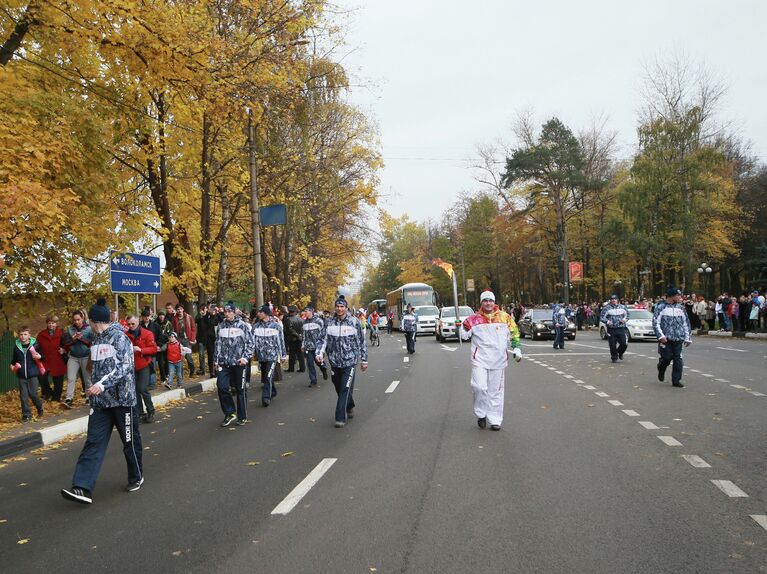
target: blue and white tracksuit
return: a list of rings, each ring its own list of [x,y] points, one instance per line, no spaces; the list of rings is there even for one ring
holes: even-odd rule
[[[224,414],[228,416],[236,412],[239,420],[247,420],[247,387],[245,383],[254,348],[253,336],[250,325],[241,318],[237,317],[231,321],[224,319],[219,325],[215,341],[214,362],[217,366],[217,389],[221,407]],[[235,404],[232,389],[237,398]],[[244,365],[240,364],[241,359],[246,361]]]
[[[682,303],[670,303],[662,301],[656,305],[653,317],[653,327],[656,335],[659,339],[666,337],[667,343],[659,343],[659,357],[658,370],[660,375],[664,374],[667,367],[673,360],[672,375],[672,383],[677,384],[681,382],[683,371],[682,349],[685,342],[691,343],[691,328],[686,310]]]
[[[332,370],[332,380],[338,396],[335,415],[336,422],[347,422],[347,413],[354,408],[353,392],[355,375],[355,366],[359,362],[366,366],[368,359],[366,341],[359,320],[347,312],[342,318],[336,315],[325,321],[321,342],[316,355],[320,357],[326,354]]]
[[[316,364],[317,348],[323,335],[324,321],[321,317],[314,315],[310,318],[304,320],[302,328],[302,336],[301,345],[306,359],[306,363],[311,386],[317,385]],[[319,367],[326,379],[326,367],[323,362]]]
[[[553,346],[556,350],[558,348],[563,349],[565,336],[564,333],[568,323],[566,313],[565,307],[561,305],[556,305],[552,314],[552,319],[555,330],[555,338]]]
[[[131,483],[139,481],[143,477],[142,446],[136,409],[136,396],[133,346],[120,323],[112,323],[101,333],[95,334],[90,349],[92,369],[92,385],[99,385],[102,390],[101,394],[90,397],[91,410],[88,421],[87,439],[76,465],[72,485],[93,491],[111,435],[112,429],[116,427],[122,443],[128,471],[128,479]]]
[[[622,357],[628,346],[626,327],[626,323],[628,319],[628,311],[625,305],[608,303],[603,308],[599,319],[606,324],[608,341],[610,351],[611,359],[615,361]]]
[[[402,329],[405,334],[407,350],[409,354],[413,354],[415,351],[415,340],[417,336],[417,316],[413,313],[405,313],[402,318]]]
[[[253,329],[256,356],[260,366],[262,383],[262,405],[267,406],[278,393],[274,384],[274,373],[278,362],[287,356],[282,326],[277,321],[270,317],[265,321],[259,321],[254,324]]]

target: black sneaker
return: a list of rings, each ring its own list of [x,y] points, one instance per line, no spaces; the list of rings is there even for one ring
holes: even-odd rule
[[[149,412],[146,414],[145,423],[152,423],[154,419],[155,413],[154,411],[150,412]]]
[[[133,492],[139,490],[142,485],[144,482],[144,477],[142,476],[138,481],[130,482],[128,484],[125,489],[129,492]]]
[[[621,354],[623,353],[619,354],[618,358],[622,361],[623,359],[623,354]]]
[[[67,399],[63,401],[64,408],[71,409],[73,408],[73,403],[72,399]]]
[[[490,426],[490,427],[492,431],[499,431],[501,430],[501,426],[499,425],[494,425],[496,424]]]
[[[79,487],[72,487],[68,489],[62,489],[61,492],[62,495],[65,499],[70,500],[84,504],[92,504],[93,501],[91,492],[89,490]]]
[[[248,421],[247,419],[238,419],[236,423],[237,426],[241,426],[245,425]]]
[[[675,383],[672,383],[673,388],[674,387],[683,388],[685,385],[683,383],[679,382]]]
[[[268,407],[270,404],[271,400],[269,399],[262,399],[262,406],[264,407]]]
[[[32,422],[32,416],[30,415],[23,415],[22,418],[22,423]]]
[[[354,418],[354,413],[351,409],[347,411],[347,419],[350,419]]]
[[[483,418],[478,418],[477,423],[480,429],[485,429],[487,425],[487,421],[486,417],[481,417]]]
[[[611,362],[614,363],[615,363],[619,360],[616,358],[611,358]]]
[[[220,425],[222,427],[228,427],[231,423],[235,421],[237,417],[234,413],[233,413],[226,416]]]
[[[327,369],[323,369],[321,370],[324,381],[328,379],[328,373]]]
[[[660,382],[664,382],[665,378],[665,371],[663,371],[660,369],[658,369],[658,379]]]

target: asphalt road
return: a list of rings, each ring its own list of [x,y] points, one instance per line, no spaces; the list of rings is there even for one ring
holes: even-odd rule
[[[126,472],[119,439],[114,436],[90,507],[62,500],[58,490],[69,485],[82,439],[7,464],[0,472],[0,567],[3,572],[366,572],[673,573],[767,572],[767,526],[750,517],[767,515],[767,390],[767,342],[746,340],[698,339],[685,353],[684,390],[656,381],[656,346],[651,343],[631,344],[623,362],[611,364],[606,344],[594,333],[581,333],[560,352],[548,342],[523,341],[524,361],[507,369],[505,421],[501,433],[478,429],[471,407],[468,346],[419,338],[416,354],[406,363],[403,337],[384,335],[382,347],[371,350],[370,370],[357,376],[356,416],[344,430],[332,427],[335,394],[329,381],[309,390],[304,374],[288,375],[271,407],[261,408],[258,388],[251,389],[250,425],[220,430],[221,411],[213,393],[200,395],[164,412],[155,424],[142,426],[146,482],[139,492],[125,493]],[[318,467],[326,470],[286,514],[283,500]]]

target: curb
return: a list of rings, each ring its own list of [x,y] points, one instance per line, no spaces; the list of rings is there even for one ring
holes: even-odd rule
[[[0,458],[11,456],[30,450],[55,443],[69,436],[81,434],[87,432],[89,416],[83,416],[78,418],[17,437],[0,442]],[[171,401],[183,399],[187,397],[211,391],[216,388],[216,379],[212,378],[200,382],[191,384],[184,388],[169,390],[152,397],[152,401],[155,406],[163,405]]]
[[[726,338],[736,338],[759,339],[763,339],[767,340],[767,333],[742,332],[740,331],[732,332],[708,331],[698,330],[697,334],[711,337]]]

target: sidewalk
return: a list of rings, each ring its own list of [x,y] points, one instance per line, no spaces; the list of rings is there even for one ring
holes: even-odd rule
[[[85,403],[65,412],[46,415],[41,419],[30,423],[20,424],[0,433],[0,459],[8,457],[36,448],[49,445],[72,435],[77,435],[86,432],[90,407]],[[168,390],[160,385],[151,392],[154,406],[160,406],[170,402],[215,389],[216,383],[216,378],[198,378],[179,389]]]
[[[767,333],[759,332],[738,332],[716,331],[706,331],[698,330],[696,334],[701,335],[726,338],[739,338],[760,339],[767,340]]]

